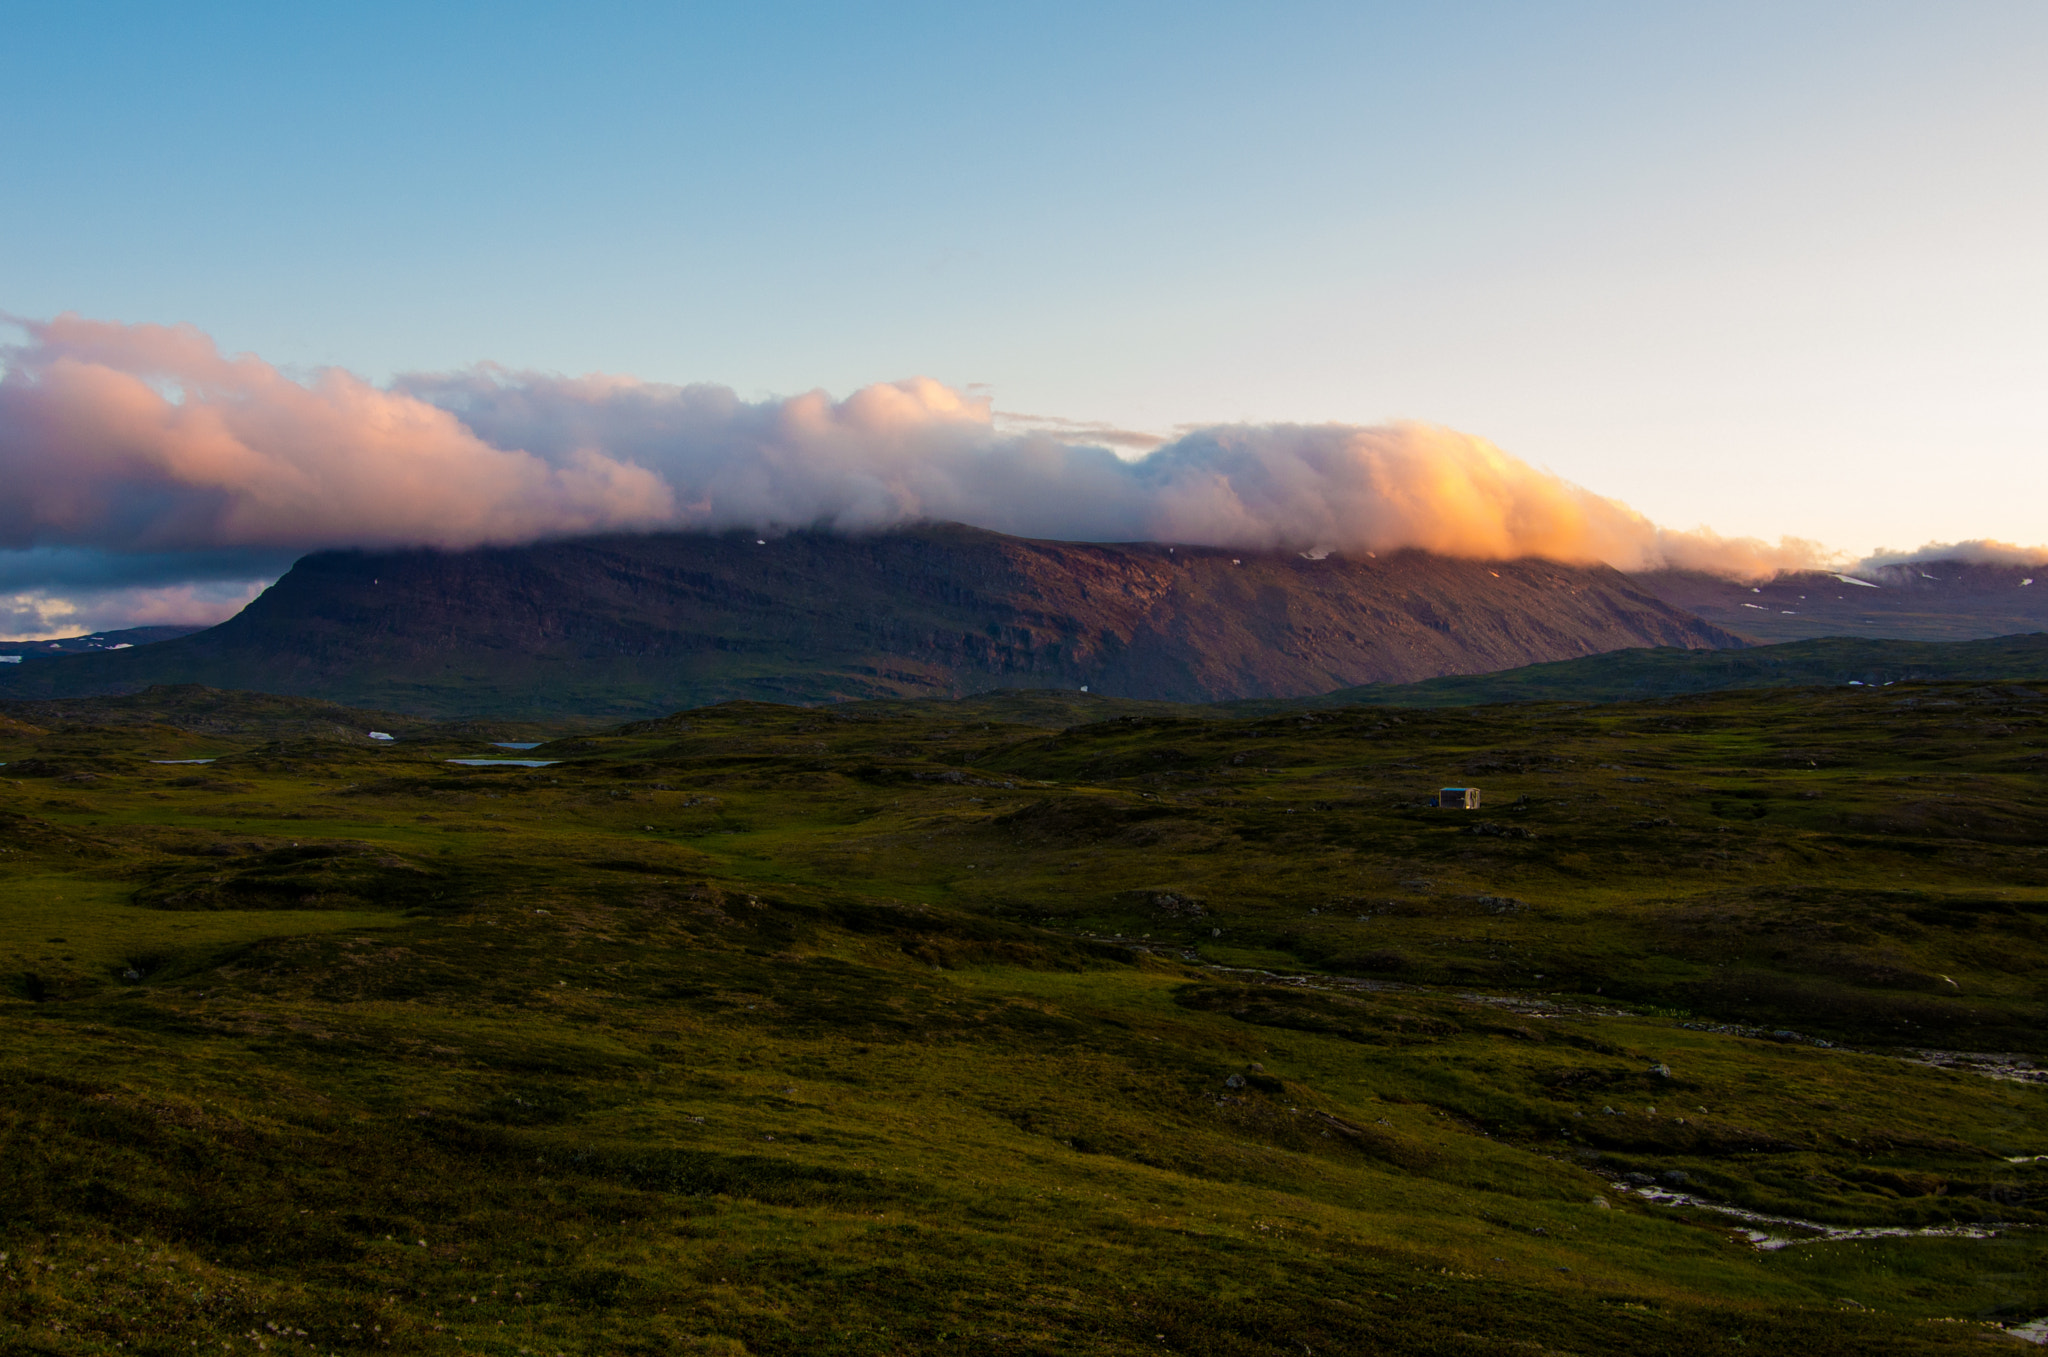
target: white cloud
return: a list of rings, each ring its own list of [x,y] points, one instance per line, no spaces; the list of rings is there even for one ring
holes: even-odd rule
[[[182,553],[423,544],[453,547],[618,529],[824,527],[858,531],[922,520],[957,520],[1015,534],[1081,540],[1163,540],[1242,548],[1388,550],[1409,547],[1472,557],[1545,556],[1635,569],[1667,564],[1753,575],[1826,558],[1809,542],[1766,543],[1663,529],[1629,508],[1528,465],[1479,438],[1430,425],[1240,425],[1192,430],[1139,456],[1120,456],[1100,443],[1137,436],[1044,418],[1000,427],[988,399],[921,378],[870,386],[837,401],[821,392],[750,402],[719,386],[671,386],[606,375],[574,378],[493,368],[401,378],[386,389],[332,368],[297,382],[253,356],[226,357],[192,327],[128,326],[67,316],[26,326],[28,342],[6,350],[0,386],[0,548]]]

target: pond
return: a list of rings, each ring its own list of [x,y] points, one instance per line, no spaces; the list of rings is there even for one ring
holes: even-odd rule
[[[523,767],[532,768],[549,766],[562,761],[556,760],[494,758],[453,758],[445,761],[452,764],[476,767]]]

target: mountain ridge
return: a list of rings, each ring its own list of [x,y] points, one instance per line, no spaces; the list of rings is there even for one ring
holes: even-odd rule
[[[338,551],[310,554],[234,619],[189,637],[0,674],[0,698],[84,695],[192,682],[430,715],[537,715],[569,711],[625,719],[735,698],[791,702],[968,694],[1002,687],[1083,688],[1111,695],[1189,702],[1316,695],[1337,688],[1490,671],[1634,646],[1742,647],[1742,639],[1658,599],[1612,568],[1532,560],[1479,562],[1409,551],[1362,557],[1149,544],[1064,543],[1018,538],[949,523],[857,536],[805,530],[770,539],[745,533],[614,535],[461,551]]]

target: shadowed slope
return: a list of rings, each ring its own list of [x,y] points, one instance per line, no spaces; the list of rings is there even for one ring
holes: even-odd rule
[[[809,702],[865,697],[952,696],[1004,687],[1064,688],[1174,701],[1300,696],[1365,682],[1403,682],[1650,644],[1704,648],[1740,642],[1643,592],[1614,569],[1529,561],[1478,563],[1407,552],[1383,560],[1024,540],[949,524],[860,537],[804,532],[764,541],[747,535],[675,534],[609,537],[462,552],[324,553],[308,557],[239,616],[209,632],[151,647],[0,675],[0,695],[26,697],[132,690],[153,683],[197,683],[298,694],[421,713],[644,715],[736,697]]]

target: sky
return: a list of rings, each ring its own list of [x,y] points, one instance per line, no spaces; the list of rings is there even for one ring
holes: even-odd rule
[[[2016,3],[1025,5],[31,5],[0,0],[0,314],[0,637],[225,615],[307,548],[417,540],[449,545],[610,526],[844,524],[946,512],[1055,536],[1140,530],[1289,545],[1539,549],[1624,561],[1759,562],[1970,540],[2048,543],[2048,5]]]

